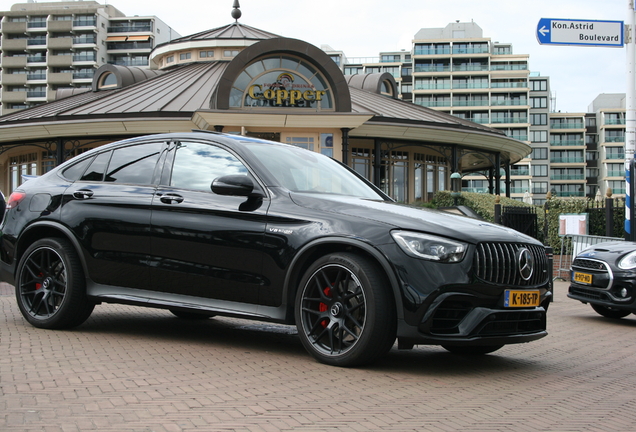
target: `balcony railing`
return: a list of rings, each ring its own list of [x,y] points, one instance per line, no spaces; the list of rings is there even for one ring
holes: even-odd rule
[[[551,157],[550,160],[551,163],[583,163],[584,161],[584,157],[582,156],[580,157]]]
[[[450,101],[420,101],[416,100],[415,104],[422,106],[429,107],[448,107],[452,106]]]
[[[607,171],[607,177],[621,177],[625,176],[625,171],[623,170],[609,170],[611,171]]]
[[[417,90],[426,90],[445,89],[450,89],[451,87],[450,83],[445,83],[437,84],[431,83],[429,84],[416,84],[414,89]]]
[[[491,83],[491,88],[524,88],[528,87],[528,84],[524,82],[510,82],[504,83],[498,82],[495,82]]]
[[[488,100],[453,100],[453,106],[488,106],[489,104]]]
[[[484,89],[489,88],[488,83],[455,83],[455,81],[452,85],[453,90],[454,89]]]
[[[561,197],[582,197],[584,196],[584,192],[582,191],[556,191],[556,196]]]
[[[110,33],[134,32],[150,32],[152,29],[151,23],[146,25],[124,26],[118,26],[108,27],[107,31]]]
[[[467,64],[469,65],[464,64],[460,65],[454,64],[453,67],[453,71],[487,71],[489,70],[488,65],[484,64]]]
[[[491,123],[495,124],[498,123],[508,123],[512,124],[519,123],[528,123],[528,118],[526,117],[493,117]]]
[[[625,119],[623,118],[616,119],[612,118],[608,118],[606,119],[605,120],[605,125],[622,125],[626,124]]]
[[[414,69],[415,72],[450,72],[450,66],[448,65],[416,65]]]
[[[527,70],[529,66],[525,65],[497,65],[495,64],[491,66],[491,70],[494,71],[499,71],[518,70]]]
[[[625,137],[623,136],[606,136],[605,138],[605,142],[625,142]]]
[[[550,124],[550,128],[553,129],[581,129],[585,128],[584,123],[580,122],[574,123],[567,123],[551,122]]]
[[[486,47],[482,47],[462,48],[457,48],[453,47],[452,52],[454,54],[487,54],[489,51],[487,45]]]
[[[416,47],[414,51],[414,55],[439,55],[450,54],[450,48],[418,48]]]
[[[621,159],[625,159],[625,154],[623,153],[614,153],[612,154],[608,154],[606,155],[606,159],[615,160]]]
[[[585,180],[585,178],[584,174],[553,174],[549,176],[551,180]]]
[[[27,74],[27,80],[46,80],[46,72],[41,72],[43,73],[35,73]]]
[[[551,140],[550,143],[551,146],[582,146],[584,145],[584,141],[585,140],[582,139],[578,140]]]
[[[528,105],[528,103],[526,99],[513,99],[505,98],[507,99],[499,100],[493,100],[490,105],[497,106],[515,106]]]
[[[529,170],[527,169],[520,169],[518,170],[511,170],[510,174],[512,175],[510,176],[526,176],[530,175]]]

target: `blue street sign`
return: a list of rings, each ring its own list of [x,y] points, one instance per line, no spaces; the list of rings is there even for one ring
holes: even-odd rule
[[[624,47],[624,23],[619,21],[580,20],[576,19],[559,19],[541,18],[537,26],[537,39],[540,44],[575,45],[587,46]]]

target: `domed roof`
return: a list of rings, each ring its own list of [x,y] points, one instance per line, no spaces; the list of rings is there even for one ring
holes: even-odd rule
[[[172,40],[172,41],[157,45],[157,48],[167,44],[177,44],[185,42],[217,40],[221,39],[232,40],[252,40],[254,41],[281,37],[281,36],[262,30],[236,22],[210,30],[207,30],[191,35]]]

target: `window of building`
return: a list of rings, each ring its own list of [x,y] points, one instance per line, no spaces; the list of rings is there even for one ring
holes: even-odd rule
[[[199,57],[202,58],[213,58],[214,56],[214,51],[199,51]]]
[[[52,18],[52,20],[57,21],[70,21],[72,20],[72,16],[68,15],[54,15]]]
[[[548,187],[549,183],[547,182],[533,182],[532,185],[532,193],[539,194],[543,194],[548,192]]]
[[[546,131],[530,131],[530,141],[533,142],[547,142],[548,140],[548,132]]]
[[[411,76],[412,74],[412,67],[402,67],[401,71],[401,75],[404,76]]]
[[[537,148],[533,148],[531,155],[532,160],[547,160],[548,158],[548,148],[543,148],[539,147]]]
[[[530,104],[531,108],[547,108],[547,97],[531,97],[530,100]]]
[[[186,60],[191,59],[191,53],[189,52],[185,53],[181,53],[179,56],[180,60]]]
[[[375,73],[379,73],[381,72],[381,68],[379,67],[367,66],[365,69],[365,73],[370,74]]]
[[[372,150],[363,148],[352,148],[352,167],[355,171],[366,179],[371,181],[372,163]]]
[[[174,62],[174,56],[172,55],[167,57],[166,58],[166,63],[170,63]]]
[[[419,200],[430,201],[435,193],[435,192],[446,189],[446,177],[448,172],[448,168],[445,159],[440,156],[422,154],[416,153],[414,156],[414,194],[415,200]]]
[[[531,80],[531,91],[547,91],[547,80]]]
[[[361,67],[345,67],[344,70],[344,74],[347,75],[351,75],[360,74],[363,72],[363,68]]]
[[[21,176],[26,175],[38,175],[37,168],[38,164],[37,153],[29,153],[9,158],[10,191],[14,191],[24,180]]]
[[[548,174],[548,165],[532,165],[532,176],[535,177],[546,177]]]
[[[544,114],[530,114],[530,123],[533,125],[547,125],[548,123],[548,117],[547,113],[542,113]]]
[[[401,93],[411,93],[412,91],[412,84],[408,83],[410,84],[402,84],[401,87]]]
[[[287,137],[286,139],[286,143],[289,144],[303,148],[309,150],[314,151],[314,138],[312,137]]]
[[[235,57],[240,52],[237,50],[224,50],[224,57]]]
[[[613,180],[608,180],[607,183],[608,188],[612,189],[612,192],[616,194],[625,194],[626,188],[626,184],[624,181],[620,180],[621,181]]]

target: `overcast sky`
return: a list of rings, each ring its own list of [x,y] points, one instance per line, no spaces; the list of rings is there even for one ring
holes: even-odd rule
[[[538,21],[542,18],[627,21],[628,0],[399,0],[239,0],[242,12],[241,23],[287,37],[301,39],[319,47],[324,43],[344,52],[347,57],[375,57],[382,51],[410,50],[413,37],[420,28],[441,28],[454,21],[466,22],[475,21],[483,30],[483,36],[495,41],[513,43],[514,54],[530,54],[530,70],[550,77],[553,96],[556,96],[556,109],[565,112],[583,112],[599,93],[624,93],[626,88],[626,48],[539,45],[536,37]],[[232,0],[111,0],[107,1],[127,15],[155,15],[184,36],[231,23]],[[0,10],[8,10],[17,2],[0,0]]]

